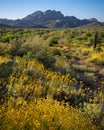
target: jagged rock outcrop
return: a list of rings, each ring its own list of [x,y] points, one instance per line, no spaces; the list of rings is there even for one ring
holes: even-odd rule
[[[48,10],[43,12],[41,11],[37,11],[21,19],[13,20],[4,19],[0,19],[0,24],[5,24],[11,26],[27,27],[40,27],[55,28],[68,28],[72,27],[71,28],[80,26],[95,22],[98,22],[97,19],[93,18],[89,19],[85,19],[81,20],[73,16],[65,16],[59,11],[52,10]]]

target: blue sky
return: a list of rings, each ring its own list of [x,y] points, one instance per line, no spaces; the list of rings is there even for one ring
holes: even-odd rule
[[[44,11],[48,9],[60,11],[65,15],[72,16],[72,15],[77,17],[78,18],[82,19],[86,18],[90,18],[94,17],[101,21],[104,21],[104,0],[0,0],[0,18],[6,18],[13,19],[22,18],[38,10],[40,10]]]

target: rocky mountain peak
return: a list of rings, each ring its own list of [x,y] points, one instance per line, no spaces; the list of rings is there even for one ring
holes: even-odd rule
[[[89,21],[93,22],[97,22],[99,21],[95,18],[90,18]]]
[[[68,28],[72,27],[71,28],[80,26],[85,25],[91,23],[98,22],[97,19],[93,18],[89,19],[85,19],[81,20],[77,18],[74,16],[65,16],[59,11],[54,10],[50,10],[42,11],[38,10],[38,11],[33,12],[35,13],[30,14],[23,18],[18,20],[12,20],[4,19],[0,19],[0,23],[2,24],[6,24],[12,26],[27,27],[41,27],[56,28]]]

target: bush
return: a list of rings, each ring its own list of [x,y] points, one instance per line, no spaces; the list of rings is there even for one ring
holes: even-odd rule
[[[14,38],[13,34],[9,33],[3,36],[2,37],[2,42],[10,42],[10,40]]]
[[[41,50],[40,52],[36,54],[36,59],[40,62],[47,68],[53,68],[54,66],[55,60],[53,56],[54,55],[49,52],[46,51],[48,50]]]
[[[42,99],[37,101],[35,101],[29,104],[25,101],[22,100],[22,98],[18,98],[18,100],[14,102],[16,102],[15,108],[13,103],[13,98],[11,97],[9,102],[8,103],[8,107],[2,106],[1,105],[0,116],[0,128],[3,130],[3,129],[10,130],[14,130],[12,129],[19,130],[23,129],[26,130],[33,130],[31,129],[40,130],[73,130],[85,130],[83,129],[90,130],[96,130],[95,126],[91,123],[87,117],[85,118],[81,112],[69,106],[62,103],[61,105],[56,101],[51,100],[53,99],[45,99],[47,100]]]
[[[49,43],[50,46],[53,46],[54,44],[58,44],[58,37],[55,37],[51,38],[51,39]]]
[[[82,41],[83,39],[83,37],[79,36],[80,37],[76,37],[76,40]]]
[[[7,98],[8,97],[7,92],[8,91],[7,88],[7,82],[8,84],[9,77],[13,71],[13,62],[12,61],[8,61],[8,62],[1,63],[0,66],[0,103],[4,102]]]
[[[88,37],[88,41],[93,44],[93,37]]]
[[[55,59],[52,52],[48,52],[50,51],[48,50],[44,48],[40,50],[40,51],[32,53],[33,52],[28,53],[26,57],[29,58],[34,58],[38,60],[40,62],[47,68],[53,68],[54,67]]]

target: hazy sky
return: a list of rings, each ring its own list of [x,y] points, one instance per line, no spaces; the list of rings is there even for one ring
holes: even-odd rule
[[[101,21],[104,21],[104,0],[0,0],[0,18],[6,18],[13,19],[22,18],[29,14],[30,14],[38,10],[40,10],[44,11],[48,9],[59,11],[60,11],[65,15],[72,16],[72,15],[77,17],[78,18],[82,19],[86,18],[90,18],[94,17]]]

